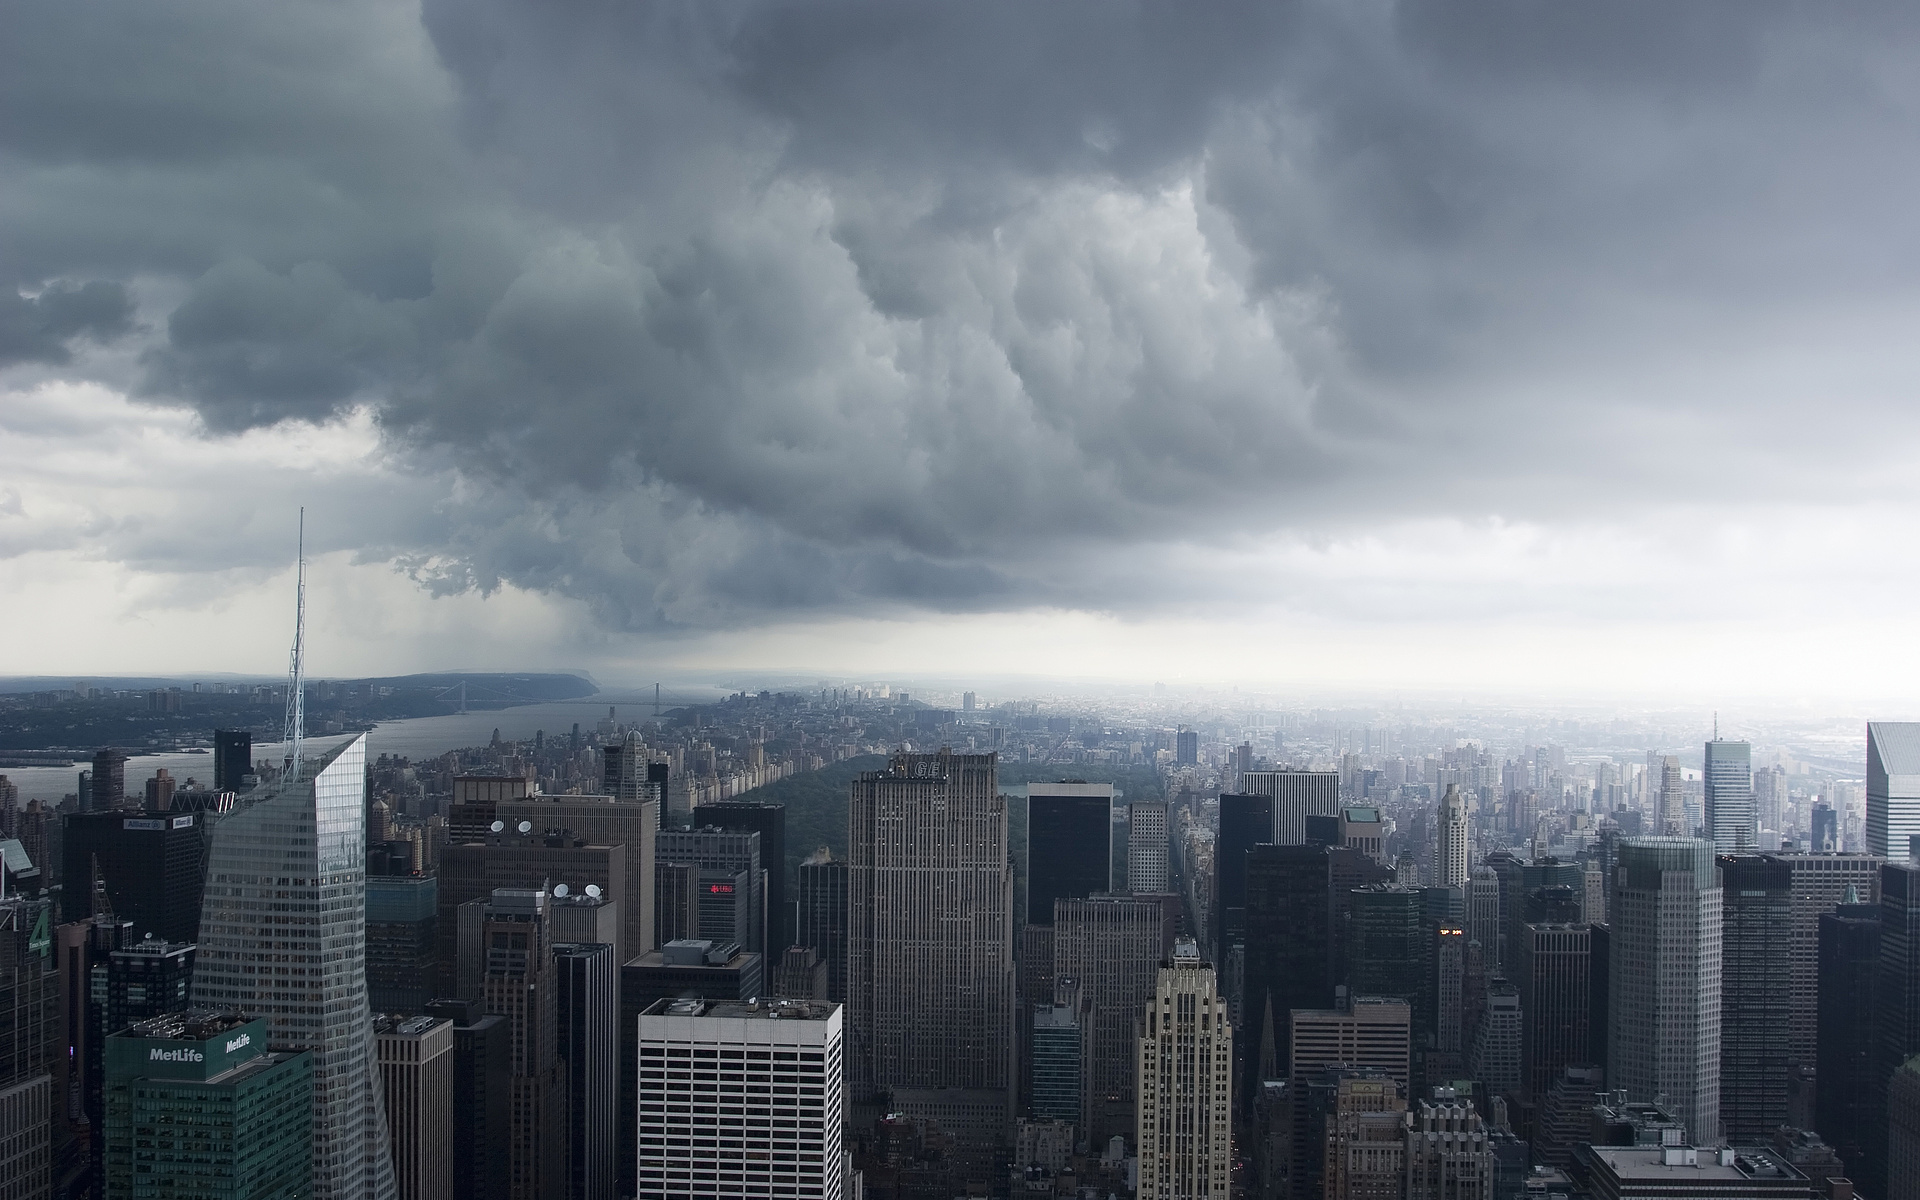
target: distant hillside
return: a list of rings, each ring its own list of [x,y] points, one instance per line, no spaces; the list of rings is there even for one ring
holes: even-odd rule
[[[506,705],[579,699],[594,695],[600,690],[591,682],[573,674],[520,674],[475,672],[469,673],[419,674],[404,676],[353,680],[341,682],[399,689],[421,689],[444,690],[464,687],[470,704]]]

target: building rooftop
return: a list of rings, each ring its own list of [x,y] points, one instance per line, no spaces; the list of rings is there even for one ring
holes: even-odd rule
[[[652,1016],[735,1018],[759,1018],[777,1020],[828,1020],[839,1008],[839,1004],[765,997],[758,997],[746,1000],[708,1000],[695,997],[663,998],[650,1006],[643,1015]]]
[[[112,1036],[195,1041],[207,1041],[250,1023],[255,1019],[236,1012],[217,1012],[206,1010],[190,1010],[186,1012],[168,1014],[137,1023],[126,1030]]]
[[[1808,1178],[1783,1157],[1768,1149],[1754,1147],[1711,1149],[1669,1145],[1624,1147],[1592,1146],[1587,1148],[1592,1157],[1617,1179],[1631,1183],[1659,1183],[1679,1187],[1705,1183],[1772,1184],[1779,1187],[1808,1186]]]
[[[424,1015],[408,1017],[401,1017],[397,1015],[378,1015],[373,1019],[376,1033],[414,1037],[423,1035],[444,1022],[442,1018]]]

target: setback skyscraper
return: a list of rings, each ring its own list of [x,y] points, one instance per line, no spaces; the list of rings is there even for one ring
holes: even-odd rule
[[[864,772],[850,786],[850,903],[848,1019],[850,1088],[857,1103],[890,1090],[897,1110],[937,1117],[956,1138],[961,1157],[990,1163],[1012,1124],[1009,1108],[1014,1080],[1014,990],[1012,893],[1006,801],[996,786],[996,757],[942,751],[936,754],[897,754],[884,771]]]
[[[1750,851],[1757,847],[1757,831],[1751,769],[1751,748],[1749,743],[1716,739],[1705,744],[1704,767],[1704,798],[1707,833],[1717,853],[1728,854]]]
[[[1615,872],[1609,952],[1609,1087],[1626,1091],[1629,1101],[1649,1101],[1664,1094],[1668,1110],[1684,1124],[1693,1145],[1717,1146],[1720,1135],[1720,1037],[1722,897],[1710,842],[1691,838],[1647,837],[1623,839]]]
[[[1457,784],[1449,783],[1438,807],[1438,834],[1435,852],[1433,886],[1460,888],[1464,893],[1469,877],[1469,822],[1465,802]]]
[[[316,1200],[391,1200],[395,1187],[364,977],[366,736],[361,735],[302,765],[297,774],[242,795],[214,829],[192,991],[195,1006],[266,1017],[275,1049],[314,1051],[313,1194]],[[266,964],[285,962],[288,974],[266,974]]]
[[[1139,1158],[1139,1196],[1144,1200],[1213,1200],[1229,1194],[1231,1162],[1233,1031],[1211,967],[1202,961],[1196,943],[1183,939],[1175,944],[1172,960],[1158,969],[1156,984],[1141,1025],[1136,1072],[1139,1083],[1139,1103],[1135,1142]]]
[[[1870,722],[1868,726],[1866,810],[1866,839],[1868,852],[1887,858],[1906,859],[1911,835],[1920,834],[1920,722]]]

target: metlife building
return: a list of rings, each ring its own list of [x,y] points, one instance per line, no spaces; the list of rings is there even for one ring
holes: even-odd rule
[[[313,1066],[311,1052],[268,1052],[268,1021],[200,1010],[152,1019],[110,1036],[105,1040],[104,1184],[107,1198],[125,1200],[188,1194],[245,1200],[297,1200],[311,1195]]]

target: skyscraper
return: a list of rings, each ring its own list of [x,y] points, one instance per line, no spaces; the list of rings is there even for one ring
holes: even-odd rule
[[[1763,1143],[1779,1125],[1788,1123],[1787,1092],[1793,1005],[1792,988],[1782,986],[1783,979],[1790,979],[1793,929],[1792,870],[1786,861],[1769,855],[1721,855],[1718,860],[1723,887],[1721,1034],[1721,1134],[1736,1145]]]
[[[1222,793],[1219,798],[1219,818],[1214,857],[1214,894],[1210,912],[1212,952],[1216,962],[1225,962],[1228,946],[1245,942],[1246,852],[1253,846],[1271,841],[1273,826],[1273,802],[1270,796],[1252,793]]]
[[[629,858],[625,846],[592,843],[570,829],[544,829],[522,820],[477,842],[450,844],[443,849],[436,884],[436,934],[440,972],[439,996],[468,995],[461,991],[459,907],[474,900],[488,898],[496,888],[538,889],[549,883],[566,883],[570,889],[583,891],[588,884],[600,887],[606,896],[628,895],[626,868]],[[465,978],[476,980],[477,962]]]
[[[1469,821],[1464,798],[1457,784],[1449,783],[1438,807],[1438,832],[1434,863],[1433,886],[1465,888],[1469,879]]]
[[[117,749],[104,747],[94,755],[91,777],[90,800],[80,811],[107,812],[121,808],[126,798],[125,775],[126,754]]]
[[[1167,805],[1165,801],[1149,800],[1129,803],[1128,862],[1127,891],[1138,894],[1168,892],[1170,888],[1170,847]]]
[[[1176,765],[1197,765],[1198,734],[1194,731],[1182,729],[1176,733]]]
[[[1350,1075],[1337,1080],[1325,1129],[1324,1195],[1327,1200],[1401,1200],[1407,1143],[1405,1134],[1406,1102],[1394,1081],[1377,1076]]]
[[[266,1021],[235,1014],[198,1013],[157,1018],[109,1036],[106,1045],[105,1195],[111,1200],[128,1200],[160,1194],[192,1196],[226,1195],[264,1200],[294,1200],[314,1194],[306,1172],[315,1155],[309,1144],[318,1123],[312,1051],[270,1051],[273,1036]]]
[[[1568,1065],[1586,1062],[1590,1043],[1590,926],[1580,923],[1549,922],[1523,924],[1516,940],[1512,976],[1518,988],[1522,1020],[1522,1082],[1524,1094],[1538,1104]]]
[[[1866,810],[1866,843],[1868,852],[1884,857],[1906,859],[1911,835],[1920,834],[1920,722],[1870,722],[1868,726]]]
[[[425,1015],[401,1018],[375,1017],[375,1040],[396,1179],[397,1200],[455,1200],[449,1165],[455,1151],[454,1132],[455,1038],[451,1021]]]
[[[956,1138],[960,1157],[989,1163],[1010,1126],[1014,1063],[1012,886],[1006,803],[996,786],[996,756],[942,752],[935,754],[897,754],[884,771],[864,772],[851,785],[850,807],[848,1036],[851,1041],[849,1083],[856,1101],[890,1089],[897,1109],[935,1115]]]
[[[1672,756],[1662,756],[1659,760],[1660,775],[1659,779],[1658,808],[1655,834],[1661,836],[1690,836],[1685,816],[1685,783],[1683,770],[1677,758]]]
[[[214,736],[214,791],[244,791],[243,779],[255,773],[252,761],[252,733],[246,730],[216,730]]]
[[[794,943],[794,919],[790,909],[787,881],[787,857],[785,837],[785,806],[775,803],[730,800],[698,806],[693,813],[693,824],[711,826],[736,833],[754,832],[759,834],[759,855],[762,877],[761,887],[764,906],[764,929],[762,949],[769,961],[777,960],[783,950]]]
[[[657,801],[643,798],[638,803],[594,797],[544,795],[501,799],[481,827],[498,818],[509,832],[525,821],[537,832],[554,829],[568,830],[589,845],[620,846],[624,851],[623,888],[608,893],[620,899],[624,931],[618,953],[630,958],[655,947],[654,882],[655,842],[663,811]],[[603,879],[565,878],[576,890],[589,882],[604,883]],[[487,840],[482,833],[470,840]],[[556,874],[554,882],[564,881]]]
[[[1717,853],[1728,854],[1754,850],[1757,846],[1757,828],[1751,770],[1751,748],[1749,743],[1716,739],[1705,744],[1704,771],[1704,798],[1707,833]]]
[[[429,1014],[453,1022],[454,1050],[454,1153],[449,1169],[453,1195],[461,1200],[505,1200],[507,1131],[509,1118],[511,1067],[509,1041],[511,1029],[505,1016],[483,1013],[479,1000],[441,999],[429,1003]]]
[[[796,873],[797,917],[796,942],[817,950],[827,968],[829,1000],[839,1003],[845,1002],[847,988],[848,886],[848,863],[843,859],[834,859],[829,848],[821,847],[799,864]]]
[[[1405,1200],[1494,1200],[1494,1156],[1483,1119],[1475,1110],[1471,1100],[1459,1098],[1451,1087],[1436,1088],[1433,1102],[1421,1101],[1410,1113],[1407,1135]]]
[[[1051,925],[1054,920],[1053,901],[1060,898],[1079,899],[1112,889],[1112,784],[1062,781],[1048,784],[1036,783],[1028,785],[1026,924]]]
[[[1716,1145],[1720,1136],[1721,941],[1722,901],[1710,842],[1689,838],[1647,837],[1623,839],[1615,872],[1609,954],[1609,1086],[1626,1091],[1630,1100],[1649,1100],[1663,1094],[1695,1145]]]
[[[1086,1137],[1095,1144],[1131,1132],[1135,1117],[1134,1041],[1163,957],[1162,908],[1157,901],[1105,894],[1084,900],[1059,900],[1055,906],[1053,978],[1073,980],[1078,985],[1080,1005],[1088,1025]]]
[[[67,814],[64,819],[62,917],[69,922],[93,916],[98,897],[92,884],[97,878],[116,917],[134,922],[136,938],[151,935],[161,940],[192,943],[198,934],[211,818],[204,813],[149,813],[124,811]]]
[[[369,1005],[375,1013],[414,1014],[422,1012],[427,1001],[434,996],[435,973],[437,880],[432,876],[409,875],[368,876],[366,908],[366,974]]]
[[[566,1163],[564,1068],[560,1065],[558,1041],[558,990],[547,909],[548,895],[544,890],[500,888],[486,904],[480,952],[484,957],[480,999],[487,1010],[506,1017],[509,1025],[510,1103],[507,1136],[507,1200],[542,1200],[562,1194]]]
[[[1196,943],[1183,939],[1175,944],[1172,960],[1158,970],[1151,1002],[1147,1007],[1136,1061],[1140,1095],[1135,1139],[1139,1160],[1139,1196],[1144,1200],[1215,1200],[1229,1193],[1231,1161],[1233,1031],[1211,967],[1201,960]]]
[[[1030,1057],[1032,1081],[1032,1110],[1036,1118],[1063,1121],[1080,1129],[1085,1129],[1083,1107],[1086,1061],[1086,1033],[1077,1003],[1055,1003],[1035,1008]]]
[[[1887,1138],[1889,1115],[1886,1096],[1895,1074],[1908,1059],[1920,1051],[1920,865],[1912,861],[1888,862],[1881,869],[1879,937],[1879,958],[1873,995],[1873,1017],[1876,1025],[1874,1075],[1868,1094],[1874,1107],[1868,1121],[1865,1153],[1857,1170],[1863,1195],[1888,1194],[1893,1183]]]
[[[697,937],[719,941],[737,941],[750,951],[766,954],[766,940],[762,845],[758,832],[706,827],[661,831],[656,846],[656,870],[666,864],[685,864],[697,869]]]
[[[273,1047],[314,1051],[314,1200],[389,1200],[395,1192],[365,984],[365,735],[360,735],[303,764],[297,775],[249,791],[218,821],[212,840],[192,992],[194,1005],[219,1010],[239,1010],[267,1018]],[[287,975],[263,973],[263,963],[289,963]]]
[[[715,1195],[839,1200],[846,1195],[843,1165],[843,1019],[841,1006],[787,1001],[712,1001],[689,998],[659,1000],[639,1015],[639,1200],[684,1200]],[[687,1071],[696,1061],[719,1069]]]
[[[1282,771],[1248,772],[1241,784],[1243,791],[1267,796],[1272,799],[1274,823],[1271,840],[1276,845],[1301,845],[1307,842],[1307,816],[1337,816],[1340,803],[1340,776],[1338,772]]]
[[[1867,1130],[1878,1107],[1873,1103],[1875,1034],[1874,991],[1880,952],[1880,905],[1844,905],[1819,918],[1818,1017],[1815,1128],[1850,1168],[1858,1173],[1868,1152]]]
[[[558,1056],[566,1071],[565,1200],[612,1200],[619,1141],[616,1137],[619,1072],[617,971],[611,943],[556,943],[552,948],[555,968]]]
[[[1327,848],[1319,846],[1265,844],[1253,847],[1246,855],[1246,941],[1241,1045],[1242,1075],[1235,1085],[1250,1095],[1261,1081],[1262,1042],[1270,1021],[1274,1032],[1273,1065],[1277,1070],[1289,1061],[1289,1011],[1329,1009],[1334,998],[1330,958],[1330,873]]]

